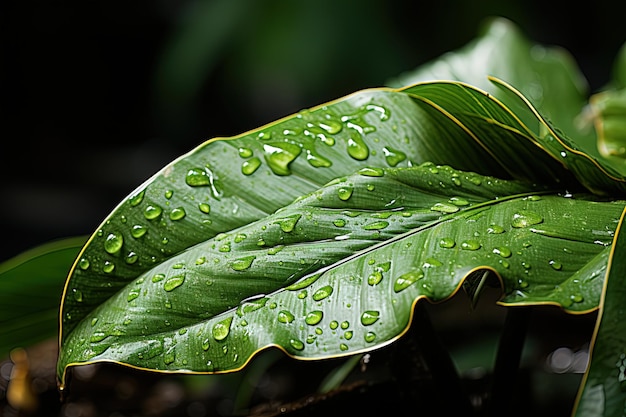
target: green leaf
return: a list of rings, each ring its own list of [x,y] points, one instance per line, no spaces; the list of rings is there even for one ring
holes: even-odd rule
[[[599,202],[556,195],[521,182],[499,180],[428,163],[415,168],[363,169],[353,176],[341,178],[265,218],[199,244],[148,271],[90,313],[65,338],[57,370],[63,379],[67,365],[111,360],[141,368],[169,371],[226,372],[242,368],[257,351],[276,345],[292,356],[311,359],[351,354],[379,347],[398,337],[409,327],[413,304],[423,297],[437,303],[452,296],[470,273],[485,268],[500,277],[508,303],[524,304],[530,296],[536,303],[554,303],[574,312],[594,310],[599,303],[590,292],[587,299],[576,293],[558,293],[552,290],[560,285],[571,285],[568,280],[609,245],[624,201]]]
[[[58,305],[64,282],[74,260],[87,238],[77,237],[55,241],[38,246],[0,264],[0,358],[7,356],[12,349],[19,347],[26,347],[57,335],[58,327]]]
[[[624,219],[622,215],[610,256],[607,277],[604,282],[601,305],[597,320],[590,351],[590,364],[584,376],[575,405],[574,416],[595,417],[623,416],[626,404],[626,313],[623,307],[623,303],[626,296],[626,284],[624,278],[626,274],[626,262],[622,255],[626,249],[626,236],[623,231]]]

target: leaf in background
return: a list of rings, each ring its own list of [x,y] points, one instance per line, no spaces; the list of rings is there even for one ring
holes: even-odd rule
[[[73,262],[86,240],[86,237],[75,237],[52,242],[36,247],[0,264],[0,358],[6,357],[13,348],[26,347],[57,335],[58,327],[58,314],[59,301],[65,280]]]
[[[435,303],[453,296],[467,276],[478,269],[489,269],[500,276],[509,303],[524,304],[529,295],[537,302],[557,304],[572,312],[590,311],[598,307],[592,293],[578,293],[579,286],[568,286],[569,277],[590,262],[609,244],[624,202],[598,202],[538,193],[527,185],[455,171],[450,168],[427,164],[413,168],[363,170],[353,176],[338,180],[262,220],[199,244],[149,271],[88,314],[65,338],[57,370],[62,381],[67,365],[110,360],[146,369],[177,371],[224,372],[242,368],[258,350],[277,345],[294,357],[319,358],[350,354],[379,347],[400,336],[408,327],[414,303],[424,296]],[[567,292],[551,291],[563,283]]]
[[[624,219],[622,215],[610,255],[608,270],[603,288],[601,305],[597,320],[590,351],[590,363],[582,381],[577,398],[573,415],[588,417],[598,417],[623,416],[626,405],[626,312],[622,306],[626,297],[626,261],[622,255],[626,249],[626,236],[623,231]]]

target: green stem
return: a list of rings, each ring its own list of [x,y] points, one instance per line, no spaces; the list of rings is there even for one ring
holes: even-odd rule
[[[508,309],[503,330],[499,344],[494,369],[491,392],[487,410],[487,417],[499,416],[510,408],[513,394],[517,392],[517,377],[526,335],[531,311],[530,307],[513,307]]]

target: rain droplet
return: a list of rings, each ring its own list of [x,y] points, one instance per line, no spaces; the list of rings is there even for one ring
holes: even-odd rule
[[[138,259],[138,255],[134,252],[132,251],[128,253],[125,260],[127,264],[131,265],[132,264],[136,263]]]
[[[454,213],[460,211],[459,207],[453,204],[442,202],[440,202],[435,204],[429,209],[433,211],[438,211],[444,213]]]
[[[176,288],[183,284],[185,279],[185,275],[184,274],[180,274],[180,275],[173,276],[165,281],[164,285],[163,286],[164,290],[169,292],[174,290]]]
[[[333,224],[337,227],[344,227],[346,225],[346,221],[343,219],[337,219],[333,221]]]
[[[198,206],[200,211],[206,214],[209,214],[210,212],[210,205],[206,203],[200,203]]]
[[[210,346],[209,339],[207,338],[205,338],[202,342],[201,346],[204,351],[208,351],[208,350]]]
[[[488,227],[487,232],[489,234],[499,234],[504,233],[505,229],[501,226],[493,224]]]
[[[153,220],[158,218],[161,214],[162,213],[162,209],[160,206],[156,205],[149,205],[145,208],[144,213],[144,217],[149,220]]]
[[[406,154],[401,151],[392,148],[388,146],[383,148],[383,152],[385,156],[386,161],[390,166],[394,167],[406,159]]]
[[[456,206],[467,206],[470,204],[468,200],[465,199],[460,197],[451,197],[448,201]]]
[[[166,199],[171,199],[172,195],[173,197],[173,192],[172,190],[168,190],[166,191],[165,191],[164,195]]]
[[[144,226],[140,225],[136,224],[138,225],[134,225],[131,230],[131,235],[135,238],[139,238],[145,235],[147,231],[147,230]]]
[[[584,299],[584,298],[581,294],[577,293],[576,294],[572,294],[570,297],[570,300],[576,303],[579,303],[583,301]]]
[[[139,297],[140,293],[140,289],[133,289],[128,293],[127,297],[127,301],[129,302]]]
[[[439,246],[442,248],[448,248],[446,249],[452,248],[455,246],[455,242],[454,239],[447,237],[443,237],[445,238],[441,238],[439,242]]]
[[[368,280],[368,284],[372,286],[379,284],[382,280],[383,279],[383,275],[381,271],[377,270],[375,270],[369,275]]]
[[[274,222],[275,224],[279,224],[282,231],[286,233],[292,232],[294,229],[296,224],[299,220],[301,218],[301,214],[296,214],[291,216],[290,216],[280,219],[279,219]]]
[[[306,315],[305,320],[305,322],[309,325],[315,325],[319,323],[322,320],[323,316],[323,311],[319,310],[314,310],[316,311],[312,311]]]
[[[88,259],[84,258],[81,258],[78,265],[80,269],[85,270],[86,270],[90,267],[90,263]]]
[[[103,267],[103,272],[108,273],[112,273],[115,268],[115,264],[109,261],[105,261]]]
[[[80,302],[84,301],[83,300],[83,295],[81,291],[75,288],[72,290],[75,301]]]
[[[243,147],[240,147],[238,150],[239,156],[243,158],[248,158],[252,156],[252,154],[253,154],[251,149]]]
[[[230,331],[230,327],[233,319],[232,317],[228,317],[216,323],[215,324],[212,329],[212,334],[213,338],[217,341],[221,341],[225,339],[228,335]]]
[[[562,269],[562,265],[561,262],[554,260],[550,260],[549,263],[551,267],[555,270],[560,270]]]
[[[426,258],[423,264],[424,269],[425,268],[429,268],[442,266],[444,264],[438,260],[434,258]]]
[[[253,262],[256,258],[256,256],[252,255],[254,256],[249,256],[242,258],[234,260],[230,265],[233,270],[238,271],[243,271],[251,267],[251,266]]]
[[[357,172],[361,175],[371,177],[381,177],[384,175],[384,171],[382,168],[366,167],[361,169]]]
[[[344,186],[345,187],[341,187],[337,190],[338,196],[341,200],[346,201],[351,197],[353,192],[353,188],[352,187]]]
[[[209,186],[211,183],[208,173],[202,168],[192,168],[187,172],[185,180],[188,185],[194,187],[205,186]]]
[[[169,217],[171,220],[176,221],[181,219],[185,217],[186,213],[183,207],[179,207],[174,209],[170,212]]]
[[[366,225],[362,228],[365,230],[381,230],[389,226],[389,222],[385,221],[377,221],[379,222],[374,222]]]
[[[352,129],[351,130],[350,137],[348,140],[348,154],[353,158],[357,160],[364,160],[368,158],[369,154],[369,149],[358,132]]]
[[[319,288],[313,295],[312,298],[316,301],[320,301],[328,297],[332,294],[333,290],[333,289],[330,285]]]
[[[361,322],[364,326],[368,326],[373,324],[377,321],[378,321],[380,317],[379,318],[380,313],[377,311],[373,310],[369,310],[362,313],[361,318]]]
[[[511,223],[512,227],[518,228],[522,228],[541,223],[543,222],[543,218],[538,214],[531,211],[525,211],[527,210],[514,214]]]
[[[144,197],[145,191],[145,189],[131,196],[128,201],[129,201],[130,205],[134,207],[141,203]]]
[[[505,258],[507,258],[511,256],[512,254],[511,250],[508,247],[504,246],[500,246],[502,247],[498,247],[494,248],[492,252]]]
[[[234,239],[235,244],[236,243],[240,243],[244,241],[247,237],[247,235],[242,233],[237,233]]]
[[[297,339],[290,339],[289,344],[290,342],[291,347],[295,349],[296,350],[300,351],[304,349],[304,343],[301,341]]]
[[[157,274],[156,274],[151,278],[152,282],[155,283],[162,281],[164,278],[165,280],[165,275],[161,273]]]
[[[259,168],[261,164],[261,160],[257,157],[254,157],[246,161],[244,161],[241,167],[241,172],[245,175],[250,175],[254,173]]]
[[[97,343],[109,337],[109,335],[101,331],[96,331],[91,335],[90,340],[91,343]]]
[[[277,175],[288,175],[292,173],[289,168],[289,164],[301,153],[302,149],[297,145],[286,142],[284,143],[270,145],[266,143],[263,147],[265,152],[265,158],[272,172]]]
[[[309,149],[307,149],[306,152],[306,159],[309,163],[312,166],[317,168],[324,167],[328,167],[332,166],[332,162]]]
[[[343,351],[347,351],[349,348],[346,343],[341,343],[340,346],[340,350]]]
[[[110,233],[107,237],[104,243],[104,250],[110,254],[114,254],[120,251],[123,245],[124,240],[122,235],[118,233]]]
[[[294,315],[290,312],[286,310],[283,310],[279,311],[278,316],[277,318],[279,322],[286,324],[291,323],[295,319]]]
[[[364,336],[364,340],[369,343],[370,343],[374,342],[376,338],[376,334],[373,332],[367,332]]]
[[[482,245],[479,241],[472,239],[468,239],[470,240],[466,240],[461,243],[461,248],[464,250],[476,250],[480,249]]]
[[[400,276],[395,280],[394,287],[394,292],[398,293],[398,292],[402,291],[408,287],[424,277],[424,272],[420,269],[410,271]]]

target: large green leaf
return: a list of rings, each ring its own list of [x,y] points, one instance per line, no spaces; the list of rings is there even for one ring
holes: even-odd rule
[[[623,230],[623,214],[610,255],[609,267],[603,289],[601,307],[599,312],[590,352],[590,364],[585,375],[576,403],[574,415],[588,417],[598,417],[623,416],[626,405],[626,313],[623,307],[623,303],[626,296],[626,261],[622,255],[626,249],[626,236]]]
[[[13,348],[26,347],[57,335],[58,327],[58,306],[65,279],[75,258],[86,241],[86,237],[78,237],[58,240],[38,246],[0,264],[0,358],[6,357]]]
[[[258,351],[274,344],[295,357],[319,358],[352,353],[377,347],[401,335],[410,323],[413,304],[422,297],[441,302],[454,294],[469,275],[483,268],[499,275],[508,303],[554,303],[574,312],[588,311],[597,308],[599,293],[590,282],[583,286],[571,276],[590,263],[596,268],[605,267],[593,261],[609,244],[624,202],[599,202],[550,194],[520,182],[505,181],[430,164],[412,168],[364,169],[353,176],[340,179],[261,220],[199,244],[148,271],[90,313],[66,337],[59,362],[58,375],[63,375],[68,365],[98,361],[113,361],[147,369],[204,372],[223,372],[241,368]],[[371,328],[367,321],[381,321]],[[90,296],[82,290],[83,300]]]

